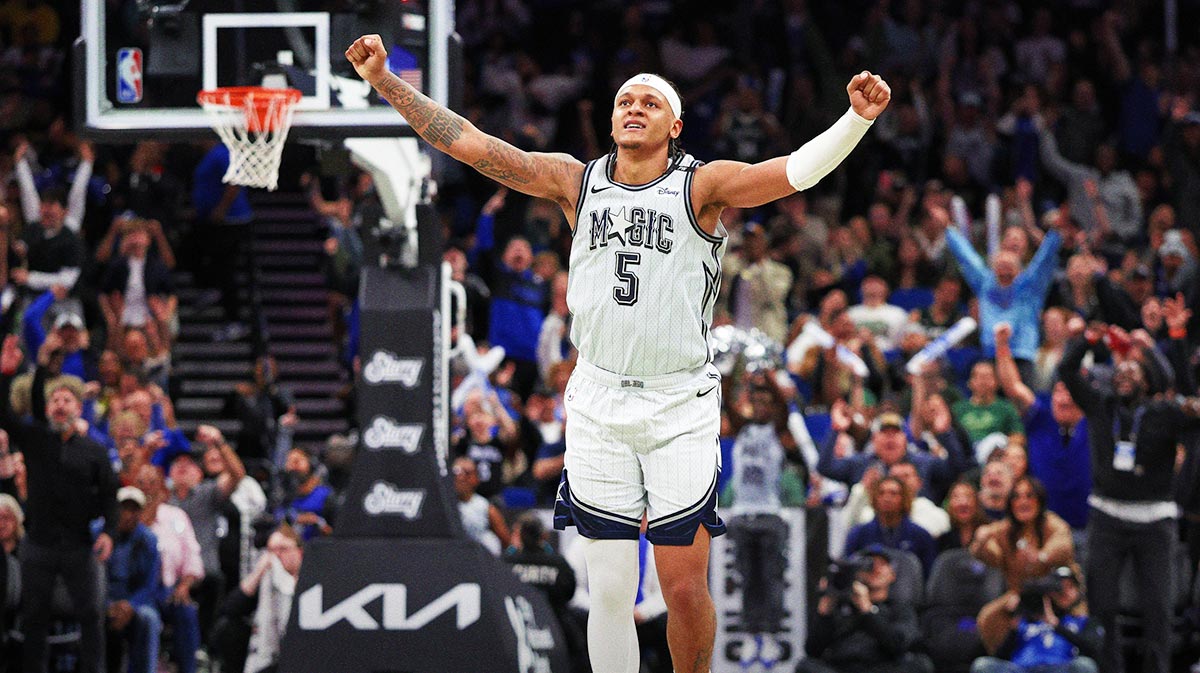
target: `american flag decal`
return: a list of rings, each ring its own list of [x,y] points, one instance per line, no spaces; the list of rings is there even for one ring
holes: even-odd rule
[[[417,68],[399,70],[397,74],[398,77],[418,90],[423,92],[423,74],[421,69]]]
[[[388,58],[389,69],[405,82],[417,89],[423,91],[423,68],[417,55],[398,45],[392,45]]]

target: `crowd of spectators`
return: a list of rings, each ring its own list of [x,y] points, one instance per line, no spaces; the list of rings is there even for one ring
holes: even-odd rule
[[[5,555],[0,563],[0,670],[158,671],[168,663],[182,673],[204,670],[261,671],[274,668],[306,539],[329,534],[335,504],[318,457],[289,442],[296,419],[293,402],[275,380],[274,362],[265,357],[256,363],[254,379],[231,392],[223,417],[241,420],[239,436],[228,438],[212,423],[185,433],[174,415],[178,380],[172,366],[181,320],[176,270],[187,269],[211,292],[200,293],[196,307],[222,300],[229,325],[213,334],[215,340],[247,337],[234,271],[250,214],[246,191],[219,183],[227,157],[211,143],[193,146],[147,140],[136,144],[95,146],[72,129],[68,46],[79,30],[78,4],[18,0],[0,3],[0,99],[5,110],[0,158],[0,325],[5,336],[0,366],[0,530]],[[344,448],[345,438],[334,438],[330,455]]]
[[[661,72],[679,85],[685,105],[683,147],[700,159],[763,160],[800,146],[845,112],[845,81],[864,68],[883,74],[893,88],[892,106],[841,169],[811,190],[759,209],[723,213],[730,238],[715,321],[777,341],[781,360],[735,363],[724,378],[722,494],[737,544],[787,539],[770,516],[785,507],[802,507],[829,535],[810,539],[810,606],[763,603],[762,632],[785,611],[810,610],[807,671],[854,670],[1123,671],[1125,658],[1155,673],[1196,662],[1190,582],[1200,561],[1200,481],[1195,396],[1200,292],[1200,17],[1193,3],[1180,3],[1176,38],[1165,42],[1162,11],[1135,3],[905,0],[716,2],[458,0],[457,30],[464,40],[463,115],[524,149],[565,151],[587,160],[604,152],[612,90],[634,72]],[[3,599],[4,662],[45,671],[44,643],[55,622],[79,623],[79,670],[130,670],[152,670],[162,658],[186,673],[220,660],[223,671],[265,671],[274,663],[306,541],[332,532],[354,440],[335,436],[320,453],[290,443],[296,408],[266,356],[226,405],[243,430],[229,439],[207,424],[188,437],[174,419],[172,360],[180,313],[174,269],[192,269],[228,322],[216,338],[241,339],[249,332],[233,269],[254,218],[244,191],[219,185],[225,155],[220,145],[91,145],[71,128],[67,49],[78,15],[51,2],[0,2],[0,185],[0,307],[3,311],[0,459],[0,573],[22,575],[21,594]],[[587,611],[586,573],[570,548],[555,552],[535,517],[514,522],[521,509],[552,504],[565,452],[563,398],[574,362],[565,292],[571,232],[557,206],[512,193],[435,153],[446,260],[468,295],[466,334],[457,335],[452,441],[454,484],[467,529],[544,591],[564,625],[576,669],[586,666],[579,626]],[[356,368],[357,288],[365,231],[381,211],[369,177],[343,174],[295,183],[328,227],[323,249],[329,321],[348,370]],[[959,623],[967,650],[938,649],[936,589],[975,559],[1003,578]],[[661,602],[644,540],[638,622],[647,670],[670,670]],[[942,357],[910,373],[912,356],[969,315],[979,328]],[[1143,638],[1122,619],[1127,585]],[[742,559],[740,575],[780,570]]]
[[[1126,3],[923,2],[563,3],[510,0],[458,3],[458,28],[465,41],[464,115],[525,150],[568,151],[585,161],[605,151],[609,97],[617,84],[638,71],[662,72],[679,86],[685,104],[683,146],[700,159],[763,160],[803,144],[845,111],[844,81],[863,68],[883,74],[893,88],[892,106],[841,169],[811,190],[756,210],[727,209],[721,218],[730,235],[715,323],[766,335],[786,354],[778,362],[736,362],[725,374],[723,500],[739,545],[782,537],[763,516],[791,505],[832,521],[827,545],[834,558],[876,560],[844,600],[812,600],[811,670],[966,670],[977,655],[976,670],[1123,670],[1168,671],[1193,662],[1183,610],[1200,557],[1193,402],[1196,367],[1200,190],[1200,49],[1187,6],[1165,40],[1161,8]],[[502,189],[439,157],[441,208],[449,240],[446,258],[470,294],[471,359],[503,347],[505,357],[458,407],[457,455],[473,457],[494,479],[478,490],[507,509],[552,501],[561,461],[562,396],[573,356],[563,290],[571,233],[555,208]],[[904,577],[915,558],[921,583],[972,558],[996,571],[1003,584],[970,612],[968,640],[978,646],[956,662],[923,644],[928,606],[913,603],[911,616],[851,619],[888,600],[886,559]],[[910,372],[908,360],[968,316],[978,327],[943,356]],[[1141,641],[1120,616],[1130,609],[1141,615]],[[1038,582],[1046,586],[1034,610],[1020,600]],[[868,633],[846,644],[838,618]]]

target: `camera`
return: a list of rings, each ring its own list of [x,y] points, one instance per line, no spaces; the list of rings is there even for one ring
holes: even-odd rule
[[[1061,579],[1056,575],[1052,574],[1030,580],[1024,583],[1020,592],[1017,614],[1025,618],[1029,621],[1040,621],[1044,613],[1044,598],[1058,591],[1061,587]]]
[[[826,594],[848,597],[851,592],[851,587],[861,572],[870,572],[874,566],[871,557],[855,556],[849,558],[831,562],[828,569]]]

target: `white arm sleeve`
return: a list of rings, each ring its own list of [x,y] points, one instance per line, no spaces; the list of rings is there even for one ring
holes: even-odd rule
[[[21,206],[26,223],[34,223],[40,220],[40,209],[41,203],[27,159],[24,158],[16,163],[15,171],[20,191]]]
[[[835,169],[855,147],[874,122],[866,120],[850,109],[827,130],[803,145],[789,156],[786,167],[787,176],[791,185],[799,191],[810,188]]]
[[[810,474],[816,474],[819,457],[819,452],[813,441],[802,416],[799,412],[792,412],[788,414],[787,426],[797,444],[801,454]]]
[[[77,168],[70,192],[68,197],[67,212],[64,222],[64,226],[77,233],[80,231],[85,211],[87,190],[88,184],[93,172],[93,163],[89,161],[81,161]]]
[[[37,291],[45,291],[56,285],[60,285],[69,288],[73,288],[82,271],[77,267],[64,267],[55,273],[32,271],[28,274],[27,287]]]

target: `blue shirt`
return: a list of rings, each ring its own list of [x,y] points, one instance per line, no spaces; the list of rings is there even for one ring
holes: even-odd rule
[[[1082,419],[1073,429],[1069,438],[1064,443],[1064,434],[1052,414],[1049,396],[1039,395],[1023,416],[1028,442],[1028,471],[1045,485],[1047,492],[1047,507],[1066,521],[1072,528],[1081,529],[1087,525],[1088,506],[1087,499],[1091,489],[1090,455],[1087,418]]]
[[[43,323],[43,319],[47,311],[57,301],[53,291],[48,290],[30,303],[24,314],[22,327],[25,343],[30,353],[37,353],[47,336]],[[85,382],[93,379],[86,371],[82,351],[76,350],[65,355],[60,373],[77,376]]]
[[[1120,143],[1120,149],[1124,152],[1143,158],[1158,141],[1159,123],[1159,92],[1151,88],[1139,77],[1135,76],[1123,84],[1120,94],[1120,110],[1118,122]]]
[[[1018,645],[1012,657],[1012,662],[1026,670],[1036,666],[1068,663],[1077,656],[1075,648],[1067,639],[1057,633],[1054,628],[1043,622],[1029,622],[1022,619],[1017,628]],[[1068,615],[1060,618],[1061,626],[1076,634],[1082,631],[1087,622],[1087,617]]]
[[[290,504],[286,513],[293,519],[299,514],[309,512],[314,513],[320,517],[324,517],[328,501],[333,491],[328,485],[322,484],[316,487],[309,494],[295,498]],[[320,528],[316,525],[307,525],[300,527],[302,538],[306,541],[320,535]]]
[[[937,555],[937,544],[930,534],[906,516],[895,529],[886,529],[879,522],[878,518],[852,528],[847,537],[844,553],[848,556],[871,545],[878,544],[886,548],[902,550],[913,554],[920,560],[926,577]]]
[[[109,603],[125,600],[137,607],[155,605],[161,576],[161,563],[155,534],[143,524],[139,523],[127,537],[114,539],[113,551],[107,563],[108,599]]]
[[[1006,288],[999,285],[995,275],[965,237],[954,228],[946,232],[948,247],[958,261],[965,280],[980,300],[980,339],[987,357],[995,357],[994,326],[1000,322],[1007,322],[1012,326],[1011,349],[1016,359],[1034,360],[1040,340],[1040,317],[1053,276],[1061,237],[1055,230],[1047,234],[1030,264],[1017,276],[1012,284]]]
[[[923,482],[923,487],[920,495],[939,500],[940,496],[934,489],[935,485],[948,483],[957,474],[970,467],[957,439],[954,431],[937,436],[950,457],[941,458],[928,453],[914,451],[911,444],[904,457],[915,466]],[[851,485],[860,482],[868,468],[882,462],[871,452],[865,451],[838,458],[834,454],[838,434],[831,431],[819,448],[817,471],[825,477]]]
[[[488,340],[493,346],[497,345],[505,347],[506,356],[517,360],[536,361],[537,345],[548,299],[548,285],[529,271],[518,273],[500,265],[494,284],[490,315]]]
[[[198,221],[206,221],[213,210],[222,199],[226,186],[222,181],[224,175],[230,164],[229,151],[224,144],[217,143],[202,159],[195,169],[192,198]],[[233,222],[245,222],[251,218],[252,212],[245,188],[239,188],[238,194],[227,210],[225,220]]]
[[[565,454],[566,450],[565,437],[557,442],[549,443],[544,443],[539,447],[534,460],[553,458]]]

